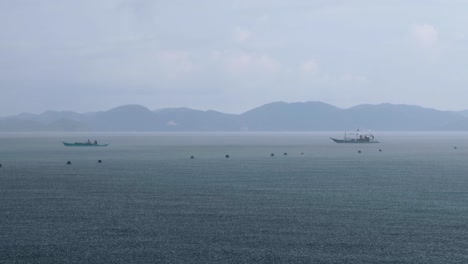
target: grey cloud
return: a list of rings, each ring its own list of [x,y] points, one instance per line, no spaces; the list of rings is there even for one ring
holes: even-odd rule
[[[121,104],[139,103],[151,108],[170,106],[182,106],[238,113],[263,103],[282,100],[289,101],[320,100],[343,107],[363,103],[379,103],[383,102],[417,104],[444,109],[461,109],[468,108],[462,95],[468,82],[465,72],[465,62],[468,58],[466,19],[465,11],[468,6],[467,1],[297,1],[289,2],[272,0],[200,1],[116,1],[112,0],[94,1],[24,1],[0,1],[0,32],[2,39],[0,46],[0,113],[12,114],[24,111],[40,112],[48,109],[82,111],[102,110]],[[421,52],[411,34],[418,28],[420,44],[437,49],[437,56],[428,52]],[[315,73],[304,76],[304,72]]]

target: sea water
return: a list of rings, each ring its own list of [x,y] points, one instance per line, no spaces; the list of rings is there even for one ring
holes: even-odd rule
[[[0,263],[351,263],[468,263],[468,133],[375,133],[380,144],[335,144],[328,137],[341,137],[341,132],[317,133],[81,133],[0,134]],[[62,143],[88,140],[111,144],[107,147],[65,147]]]

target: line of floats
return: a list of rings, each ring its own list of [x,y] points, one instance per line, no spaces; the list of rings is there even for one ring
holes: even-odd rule
[[[72,163],[69,159],[66,163],[66,165],[72,165]],[[227,154],[225,156],[226,159],[229,159],[231,155]],[[275,154],[271,152],[270,157],[275,157]],[[190,159],[195,159],[195,156],[191,154]],[[104,162],[100,159],[96,162],[99,163],[99,164]],[[287,156],[288,154],[289,153],[285,152],[284,151],[283,156]],[[359,149],[357,153],[362,153],[361,149],[360,151]],[[300,155],[304,155],[304,152],[301,152]],[[2,168],[2,164],[0,162],[0,168]],[[382,152],[382,149],[377,150],[380,152]],[[456,150],[456,147],[455,148]]]
[[[72,163],[70,160],[66,162],[66,165],[72,165]],[[231,155],[227,154],[225,156],[226,159],[229,159]],[[275,157],[275,154],[271,152],[270,157]],[[191,154],[190,159],[195,159],[195,156]],[[100,159],[96,162],[99,163],[99,164],[104,162]],[[288,154],[289,153],[285,152],[284,151],[283,156],[287,156]],[[357,153],[360,154],[363,152],[360,150],[358,150]],[[380,152],[384,151],[382,149],[378,149],[379,153]],[[455,146],[452,148],[456,150],[458,148]],[[300,155],[304,155],[304,152],[301,152]],[[0,162],[0,168],[2,168],[2,164]]]

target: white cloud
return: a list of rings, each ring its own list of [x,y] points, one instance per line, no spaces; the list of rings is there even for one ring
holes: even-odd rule
[[[418,46],[427,49],[432,49],[437,48],[439,41],[439,36],[438,32],[435,28],[435,27],[429,24],[420,24],[422,25],[417,25],[413,26],[412,31],[412,35],[413,39]]]
[[[303,62],[300,66],[300,73],[306,76],[315,75],[317,74],[319,70],[319,66],[317,62],[314,60],[309,60],[305,62]]]
[[[251,37],[252,36],[252,32],[248,31],[249,30],[244,30],[240,28],[236,28],[234,31],[234,40],[238,43],[242,44],[247,42]]]

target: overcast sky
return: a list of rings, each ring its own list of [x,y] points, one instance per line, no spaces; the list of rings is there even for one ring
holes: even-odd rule
[[[276,101],[321,101],[341,107],[348,107],[363,103],[382,103],[413,104],[445,110],[460,110],[468,108],[468,0],[354,0],[302,0],[295,1],[273,0],[85,0],[75,1],[53,0],[0,0],[0,116],[25,112],[39,113],[46,110],[70,110],[79,112],[105,110],[124,104],[141,104],[151,109],[182,106],[205,110],[212,109],[230,113],[240,113],[265,103]]]

